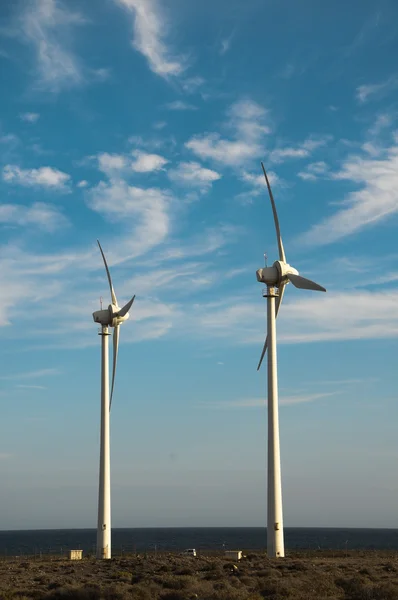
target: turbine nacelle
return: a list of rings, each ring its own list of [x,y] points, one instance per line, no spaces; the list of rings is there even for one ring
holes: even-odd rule
[[[104,326],[116,327],[118,326],[129,318],[129,313],[122,315],[119,314],[122,309],[116,305],[110,304],[108,309],[99,310],[94,312],[93,315],[94,322],[99,323]]]
[[[276,285],[278,288],[282,282],[287,282],[289,278],[289,275],[297,275],[299,274],[297,270],[287,263],[282,261],[275,261],[272,267],[267,267],[257,270],[256,274],[257,278],[257,281],[263,283],[267,285]]]
[[[112,316],[109,310],[110,309],[104,309],[96,311],[93,314],[93,318],[94,322],[101,324],[103,326],[111,326],[112,320]]]

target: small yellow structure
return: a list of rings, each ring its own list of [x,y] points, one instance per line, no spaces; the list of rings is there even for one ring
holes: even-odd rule
[[[81,560],[82,558],[82,556],[83,550],[69,550],[68,555],[69,553],[69,560]]]
[[[237,561],[241,560],[242,556],[242,551],[240,550],[226,550],[225,553],[225,557],[230,559],[233,560],[237,560]]]

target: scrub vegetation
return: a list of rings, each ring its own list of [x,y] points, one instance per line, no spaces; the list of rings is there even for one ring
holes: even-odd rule
[[[64,558],[50,557],[33,559],[17,557],[0,559],[0,600],[210,600],[281,600],[287,598],[294,600],[398,600],[398,553],[390,551],[362,551],[334,552],[293,552],[286,559],[270,560],[264,554],[247,552],[242,560],[235,564],[216,553],[201,553],[195,558],[172,553],[140,554],[115,558],[107,561],[98,561],[88,555],[80,561],[68,561]]]

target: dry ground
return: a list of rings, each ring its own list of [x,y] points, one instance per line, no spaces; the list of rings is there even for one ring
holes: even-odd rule
[[[263,554],[251,552],[234,567],[233,563],[218,555],[203,552],[197,559],[176,554],[134,555],[101,562],[88,557],[80,561],[69,561],[60,558],[26,559],[19,558],[0,560],[0,600],[100,600],[263,600],[278,600],[286,598],[293,600],[398,600],[398,552],[351,552],[347,553],[315,552],[297,552],[284,559],[270,560]]]

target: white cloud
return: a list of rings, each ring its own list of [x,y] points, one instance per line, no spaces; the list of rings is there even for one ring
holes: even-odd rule
[[[87,192],[85,199],[103,217],[118,221],[116,239],[107,227],[108,234],[101,241],[107,256],[119,301],[127,300],[135,291],[138,295],[131,318],[134,323],[124,328],[123,335],[124,342],[131,343],[146,339],[154,339],[170,333],[180,318],[181,307],[159,301],[153,295],[159,287],[173,292],[173,303],[177,292],[183,298],[213,284],[216,274],[212,270],[213,254],[236,239],[237,229],[225,224],[209,230],[202,230],[196,235],[185,240],[170,239],[174,201],[167,190],[132,188],[122,181],[114,180]],[[11,319],[14,326],[13,331],[4,330],[2,335],[29,340],[25,348],[37,347],[37,342],[40,348],[85,347],[96,344],[95,326],[86,315],[98,308],[98,296],[108,298],[109,292],[101,258],[96,245],[93,241],[89,246],[80,249],[70,248],[54,254],[35,254],[28,243],[25,251],[19,244],[2,245],[0,256],[0,302],[3,308],[0,318],[0,326],[7,325]],[[209,257],[211,262],[198,261],[196,257]],[[87,306],[89,312],[81,311],[78,306]],[[59,321],[60,312],[65,315],[65,320]],[[120,267],[124,270],[121,278],[118,271]],[[152,251],[147,258],[142,255],[148,251]],[[134,278],[128,281],[127,277],[134,273]],[[79,334],[70,336],[71,331]]]
[[[128,142],[136,148],[144,149],[149,152],[160,151],[158,150],[162,149],[174,150],[176,146],[176,142],[175,138],[171,135],[167,137],[158,137],[160,136],[146,134],[145,137],[141,136],[133,135],[128,138]]]
[[[82,180],[77,183],[77,187],[82,188],[83,188],[87,187],[88,183],[88,181],[84,180]]]
[[[79,60],[71,51],[66,40],[67,35],[72,26],[84,24],[85,20],[79,13],[70,11],[58,0],[35,0],[26,4],[26,9],[21,18],[21,32],[25,40],[34,46],[36,53],[38,72],[41,86],[54,91],[58,91],[62,88],[72,86],[83,82],[82,67]]]
[[[219,52],[220,56],[225,54],[230,50],[232,41],[234,35],[234,31],[227,37],[222,39],[220,45]]]
[[[184,101],[177,100],[166,104],[165,107],[166,108],[173,111],[182,111],[193,110],[197,110],[197,107]]]
[[[188,78],[181,82],[182,87],[185,92],[189,94],[195,93],[205,82],[205,81],[202,77],[198,76],[196,76]]]
[[[230,165],[237,165],[247,161],[259,150],[257,145],[244,141],[234,141],[222,139],[220,135],[216,133],[198,135],[193,137],[186,143],[186,147],[202,159],[212,159],[217,162]]]
[[[267,111],[253,101],[245,99],[235,103],[229,108],[227,128],[233,131],[233,139],[223,139],[219,133],[208,133],[194,136],[184,145],[202,159],[211,159],[219,163],[226,164],[232,166],[243,164],[260,156],[263,151],[262,141],[265,134],[269,133],[269,129],[265,122]]]
[[[286,147],[288,148],[277,149],[272,152],[270,156],[271,160],[275,162],[283,162],[284,159],[295,158],[303,158],[309,155],[309,151],[303,148],[298,148]]]
[[[19,142],[19,138],[14,134],[11,133],[9,134],[0,135],[0,143],[15,147]]]
[[[142,254],[165,240],[170,230],[169,207],[172,198],[168,191],[156,188],[141,188],[127,185],[125,181],[101,182],[88,192],[89,204],[91,208],[112,221],[128,224],[129,228],[135,226],[131,235],[130,254],[137,255]]]
[[[131,162],[128,156],[121,154],[102,153],[97,156],[99,169],[110,178],[119,178],[125,175],[128,169],[140,173],[147,173],[160,170],[170,161],[158,154],[148,153],[142,150],[133,150],[130,154],[136,159]],[[137,144],[140,140],[130,137],[129,141]]]
[[[262,171],[258,174],[251,173],[243,170],[239,176],[241,180],[251,186],[250,190],[238,194],[234,197],[243,204],[251,204],[254,198],[265,192],[266,194],[266,183]],[[278,176],[274,171],[267,171],[268,178],[272,187],[278,186],[283,184],[282,180]]]
[[[64,215],[60,212],[59,208],[45,203],[38,202],[30,206],[26,206],[11,204],[4,204],[0,205],[0,223],[12,225],[27,226],[36,226],[40,229],[51,232],[68,225],[68,221]]]
[[[215,171],[203,167],[198,163],[194,161],[189,162],[183,162],[178,164],[177,168],[170,170],[168,173],[170,180],[178,184],[183,185],[192,186],[200,188],[204,191],[208,190],[211,186],[213,182],[220,179],[221,175]]]
[[[3,180],[9,183],[14,183],[29,187],[32,186],[38,186],[61,190],[65,190],[70,180],[70,176],[66,173],[54,168],[46,166],[35,169],[23,169],[15,165],[6,165],[3,169]]]
[[[246,409],[257,408],[264,409],[267,405],[266,397],[262,398],[246,398],[235,400],[226,401],[204,402],[200,406],[204,408],[219,409]],[[303,394],[297,394],[289,396],[286,396],[280,392],[279,401],[280,406],[286,406],[312,402],[332,396],[337,394],[334,392],[329,392],[325,393]]]
[[[91,72],[91,76],[94,81],[103,82],[109,80],[111,76],[111,70],[108,68],[100,68],[96,69],[92,69]]]
[[[306,233],[300,237],[300,243],[319,245],[331,243],[346,236],[356,233],[364,228],[372,226],[385,220],[390,216],[398,212],[398,145],[394,145],[387,149],[384,158],[364,158],[360,156],[351,156],[347,158],[340,171],[332,175],[333,179],[350,181],[360,185],[359,189],[348,194],[341,204],[341,208],[334,214],[315,225]]]
[[[246,171],[243,171],[240,176],[241,180],[251,185],[255,188],[259,188],[260,191],[266,189],[266,184],[264,176],[262,172],[258,174],[250,173]],[[270,184],[274,186],[279,184],[281,180],[275,172],[271,171],[267,171],[267,174]]]
[[[43,390],[48,388],[45,386],[39,385],[23,384],[19,384],[15,386],[20,389],[26,389]]]
[[[374,124],[369,130],[369,134],[372,136],[377,136],[385,129],[391,127],[395,119],[395,115],[384,113],[380,113],[377,117]]]
[[[38,121],[40,115],[37,113],[28,112],[26,113],[21,113],[20,115],[20,119],[27,122],[32,123],[34,123]]]
[[[127,168],[127,160],[124,155],[116,154],[105,153],[101,153],[97,156],[98,162],[98,168],[103,172],[109,176],[113,175]]]
[[[17,373],[1,376],[0,375],[0,379],[5,380],[16,380],[33,379],[51,376],[60,374],[60,370],[56,368],[44,368],[32,371],[24,371]]]
[[[298,159],[305,158],[311,155],[313,151],[327,144],[327,143],[331,138],[330,136],[317,137],[311,136],[296,147],[277,148],[270,153],[269,158],[272,162],[281,163],[288,159]]]
[[[377,84],[365,84],[358,87],[356,91],[357,100],[362,104],[366,102],[375,97],[378,98],[386,95],[393,90],[398,86],[398,75],[393,75],[385,81]]]
[[[398,334],[398,289],[374,291],[354,290],[345,290],[339,293],[329,289],[327,294],[320,294],[294,291],[289,288],[286,292],[284,302],[278,317],[278,344],[294,344],[333,341],[362,340],[396,338]],[[260,299],[256,302],[248,301],[246,296],[236,296],[232,299],[215,302],[196,303],[185,316],[183,326],[190,326],[191,336],[222,340],[226,343],[256,345],[260,354],[266,333],[265,328],[266,308]]]
[[[154,269],[135,276],[124,284],[124,289],[129,289],[140,290],[141,295],[149,294],[153,295],[158,289],[165,290],[172,290],[174,296],[195,289],[206,286],[212,283],[212,278],[206,271],[206,266],[202,263],[189,261],[176,265],[171,268],[164,266],[160,269]]]
[[[261,173],[257,174],[246,172],[248,171],[243,171],[240,176],[241,180],[251,185],[255,188],[263,188],[265,184],[265,182],[264,175]],[[269,175],[268,172],[267,175]]]
[[[164,40],[168,31],[168,24],[159,4],[158,0],[115,0],[115,2],[123,7],[134,15],[134,23],[133,27],[134,33],[133,45],[135,49],[146,57],[150,67],[153,72],[163,77],[176,76],[181,74],[184,69],[184,66],[181,57],[173,57]]]
[[[327,164],[323,161],[319,161],[317,162],[311,163],[306,166],[305,170],[299,172],[298,175],[301,179],[306,180],[314,181],[318,179],[318,178],[326,173],[328,169]]]
[[[136,172],[143,173],[151,172],[161,170],[169,161],[165,158],[157,154],[150,154],[143,151],[136,150],[131,153],[136,159],[131,165],[131,169]]]
[[[242,99],[229,106],[228,115],[230,120],[229,127],[238,135],[253,142],[259,142],[265,134],[270,134],[270,128],[265,121],[269,111],[250,99]]]
[[[302,297],[298,297],[284,307],[283,316],[283,329],[279,340],[286,343],[364,339],[378,339],[396,337],[398,333],[398,290],[386,291],[362,291],[352,290],[348,292],[329,292],[320,298],[318,294],[307,294]],[[377,312],[373,309],[377,305]]]

